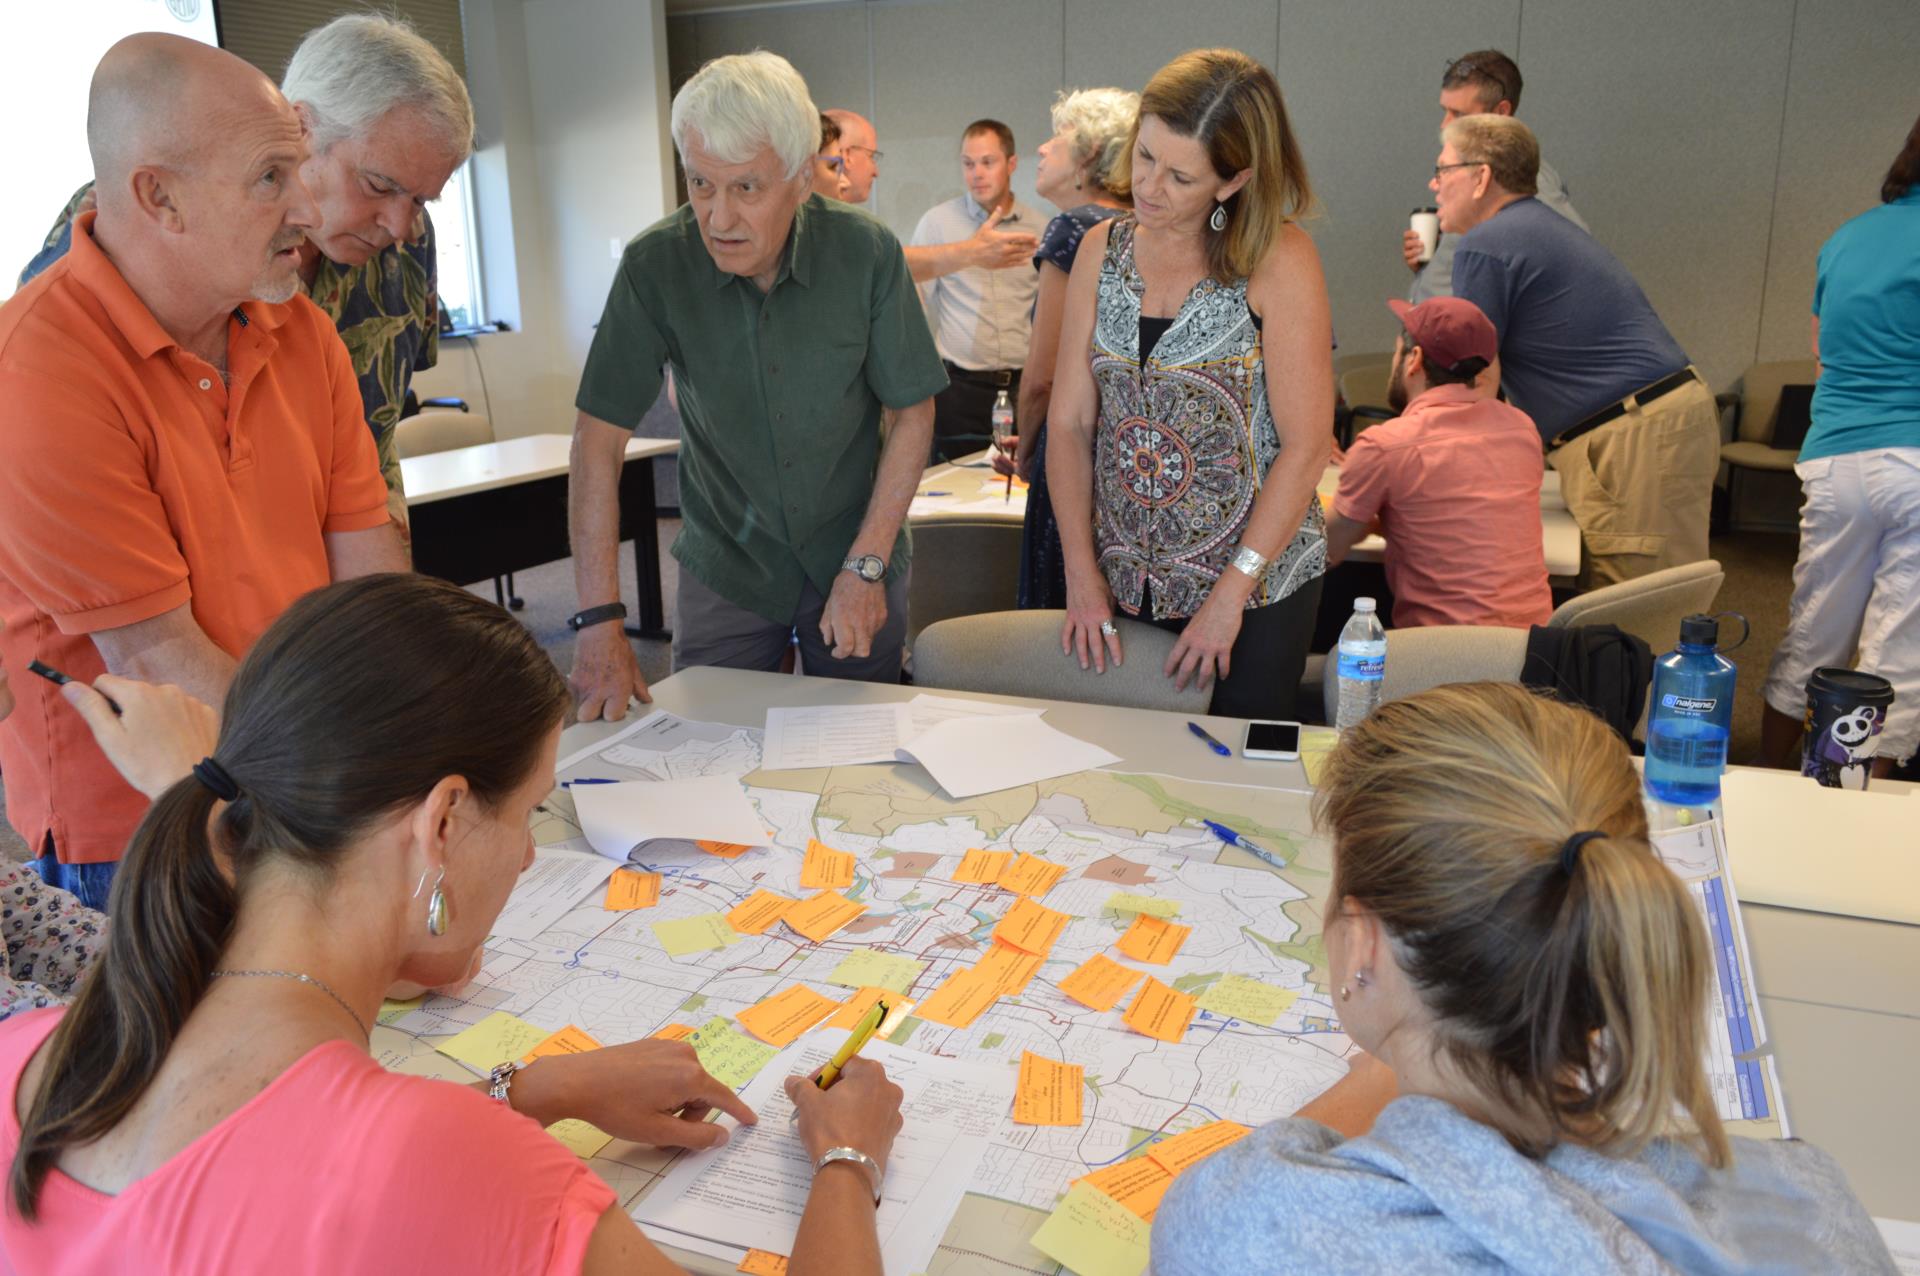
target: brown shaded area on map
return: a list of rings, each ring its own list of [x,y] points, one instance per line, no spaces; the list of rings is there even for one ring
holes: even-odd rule
[[[1146,866],[1117,855],[1110,855],[1088,866],[1081,874],[1083,880],[1100,881],[1123,885],[1140,885],[1149,883],[1155,880]]]
[[[905,878],[910,879],[922,877],[937,864],[941,856],[934,853],[908,852],[894,852],[888,868],[878,875],[884,878]]]
[[[950,947],[966,951],[970,951],[980,946],[976,941],[966,934],[952,934],[935,941],[932,948]]]
[[[886,929],[892,926],[897,919],[895,914],[879,914],[867,913],[848,923],[842,930],[841,934],[861,934]]]

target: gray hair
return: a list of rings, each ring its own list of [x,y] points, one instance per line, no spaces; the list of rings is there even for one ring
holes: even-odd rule
[[[419,111],[462,162],[471,153],[475,121],[470,96],[457,71],[431,43],[404,22],[373,14],[346,14],[309,33],[292,55],[281,88],[288,100],[305,106],[310,116],[314,151],[323,152],[345,137],[361,137],[389,112],[402,107]]]
[[[788,180],[798,176],[816,154],[820,140],[820,116],[803,79],[786,59],[763,49],[749,53],[719,57],[708,62],[676,93],[671,106],[671,136],[685,164],[688,132],[698,133],[702,147],[726,164],[746,163],[762,146],[772,147]]]
[[[1495,183],[1511,194],[1529,196],[1536,194],[1540,155],[1537,140],[1527,126],[1511,116],[1481,114],[1460,117],[1441,128],[1442,145],[1452,145],[1463,162],[1488,164]]]
[[[1139,114],[1140,94],[1115,88],[1090,88],[1078,90],[1061,90],[1052,109],[1051,122],[1055,133],[1070,132],[1073,159],[1076,167],[1087,166],[1092,180],[1103,192],[1113,195],[1112,172],[1125,147]]]

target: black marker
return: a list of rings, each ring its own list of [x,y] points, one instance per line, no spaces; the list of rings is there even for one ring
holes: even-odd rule
[[[77,681],[66,674],[36,659],[29,662],[29,671],[57,684],[62,685]],[[122,715],[121,706],[110,697],[100,693],[117,717]]]

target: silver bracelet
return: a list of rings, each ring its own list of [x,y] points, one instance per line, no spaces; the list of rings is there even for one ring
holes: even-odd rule
[[[1249,546],[1242,544],[1236,550],[1230,560],[1230,566],[1238,569],[1251,578],[1257,580],[1269,565],[1269,559]]]
[[[864,1166],[869,1177],[876,1209],[880,1206],[882,1198],[881,1185],[883,1174],[881,1167],[871,1156],[849,1146],[839,1146],[826,1150],[815,1164],[815,1174],[830,1164],[844,1161]]]
[[[488,1094],[489,1098],[500,1101],[510,1107],[509,1091],[513,1078],[524,1065],[514,1061],[507,1061],[496,1065],[492,1070],[489,1077]]]

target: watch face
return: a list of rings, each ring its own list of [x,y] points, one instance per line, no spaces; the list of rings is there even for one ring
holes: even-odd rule
[[[876,555],[864,555],[852,561],[850,566],[860,578],[871,583],[880,581],[885,573],[885,562]]]

